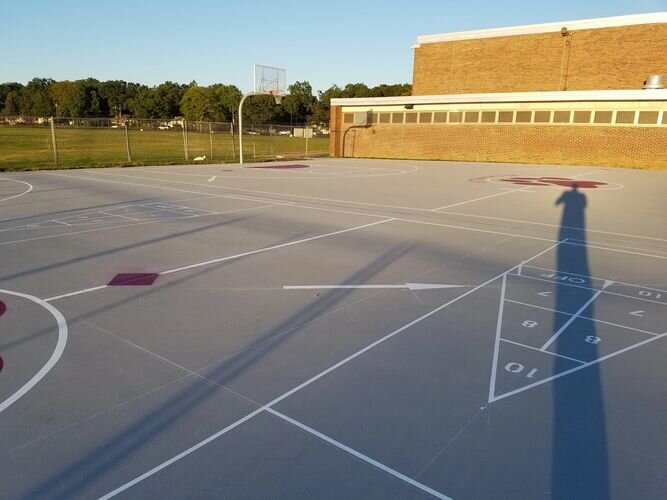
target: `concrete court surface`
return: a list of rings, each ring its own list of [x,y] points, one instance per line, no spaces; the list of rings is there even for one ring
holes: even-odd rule
[[[271,164],[176,166],[0,174],[0,498],[260,498],[653,499],[667,496],[667,223],[667,173],[606,168],[370,160],[319,159]]]

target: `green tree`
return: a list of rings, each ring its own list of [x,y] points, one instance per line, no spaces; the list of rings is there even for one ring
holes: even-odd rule
[[[206,121],[213,120],[216,114],[216,101],[215,94],[210,88],[198,86],[191,86],[184,94],[180,104],[180,109],[182,114],[186,120],[201,121]]]
[[[155,90],[146,86],[141,86],[137,91],[133,97],[128,100],[128,109],[133,116],[137,118],[157,118],[158,112],[155,97]]]
[[[187,89],[187,86],[178,84],[170,81],[166,81],[155,88],[154,91],[155,113],[157,118],[173,118],[180,114],[180,103]]]
[[[19,83],[15,82],[7,82],[5,83],[0,83],[0,111],[3,111],[5,107],[7,98],[10,93],[16,92],[14,99],[18,98],[18,95],[23,87],[23,85]],[[9,114],[8,112],[3,114]]]
[[[211,86],[215,96],[215,104],[218,109],[218,115],[216,119],[223,121],[235,121],[238,112],[238,108],[242,97],[242,93],[235,85],[216,84]]]
[[[244,102],[243,111],[243,119],[245,124],[260,124],[271,123],[277,107],[274,98],[268,95],[257,95],[249,98]]]
[[[53,112],[53,105],[49,95],[49,87],[55,82],[51,79],[39,78],[33,78],[26,86],[21,89],[20,94],[20,113],[23,114],[37,116],[50,116]]]
[[[288,87],[289,94],[282,100],[282,109],[284,114],[289,116],[291,123],[305,123],[309,121],[314,109],[317,99],[313,96],[312,87],[309,82],[305,81],[301,82],[298,81]]]
[[[20,114],[20,90],[13,90],[8,93],[5,99],[4,103],[4,107],[2,110],[2,115],[16,115]]]

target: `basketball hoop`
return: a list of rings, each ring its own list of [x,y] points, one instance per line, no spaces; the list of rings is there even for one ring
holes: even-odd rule
[[[274,91],[268,93],[274,98],[276,106],[277,105],[281,105],[282,99],[284,96],[284,94],[277,92],[272,92]]]
[[[255,64],[253,68],[253,91],[243,95],[239,104],[238,116],[239,118],[239,159],[241,166],[243,162],[243,104],[247,97],[257,95],[269,95],[273,97],[276,105],[281,105],[282,99],[287,93],[286,69]]]

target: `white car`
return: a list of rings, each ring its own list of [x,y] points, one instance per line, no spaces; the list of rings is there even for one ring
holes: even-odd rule
[[[248,130],[250,131],[245,131],[246,135],[260,135],[260,133],[256,131],[252,130]]]
[[[291,131],[287,130],[282,130],[278,132],[278,136],[279,135],[291,136],[292,135]]]

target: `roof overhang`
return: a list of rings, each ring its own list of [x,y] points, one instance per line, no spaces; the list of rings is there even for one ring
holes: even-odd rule
[[[419,36],[415,48],[422,44],[445,42],[485,38],[560,32],[564,27],[569,31],[593,29],[649,24],[667,23],[667,12],[652,13],[590,19],[584,20],[566,21],[509,27],[486,29]]]
[[[514,102],[518,103],[537,102],[587,102],[610,101],[667,101],[667,89],[640,89],[638,90],[608,90],[574,91],[529,92],[507,93],[450,94],[442,95],[360,98],[343,98],[331,99],[331,106],[368,106],[438,104],[459,103],[491,103]]]

